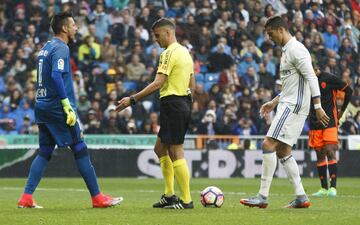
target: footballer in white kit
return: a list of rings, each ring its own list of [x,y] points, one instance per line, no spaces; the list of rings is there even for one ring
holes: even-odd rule
[[[266,135],[292,146],[295,144],[302,131],[306,119],[310,109],[311,97],[320,97],[320,92],[317,79],[312,66],[310,54],[303,44],[297,41],[295,37],[292,37],[282,49],[282,54],[280,66],[280,76],[282,83],[282,90],[277,108],[276,115]]]
[[[284,207],[289,208],[308,208],[311,204],[307,196],[303,187],[297,163],[291,153],[292,147],[296,142],[301,133],[306,118],[309,112],[311,101],[313,101],[317,120],[325,126],[329,123],[329,118],[321,107],[320,92],[317,79],[312,66],[311,56],[305,46],[296,40],[289,32],[286,21],[279,16],[275,16],[268,19],[265,25],[265,30],[271,40],[282,47],[282,55],[280,65],[280,76],[282,83],[282,92],[272,100],[262,105],[260,109],[260,116],[264,116],[272,111],[277,107],[276,115],[262,144],[263,156],[260,188],[257,195],[252,197],[241,199],[240,203],[246,206],[264,208],[268,207],[268,200],[269,192],[274,173],[276,169],[278,158],[282,165],[293,187],[296,198]]]

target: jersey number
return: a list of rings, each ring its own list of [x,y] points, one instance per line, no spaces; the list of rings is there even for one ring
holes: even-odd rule
[[[43,59],[41,59],[39,60],[38,71],[38,84],[40,88],[42,85],[42,73]]]

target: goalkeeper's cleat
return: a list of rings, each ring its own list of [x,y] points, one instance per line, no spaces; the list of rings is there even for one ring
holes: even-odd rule
[[[246,198],[247,199],[242,199],[241,198],[240,203],[246,206],[253,207],[263,208],[267,208],[268,204],[268,200],[260,195],[260,194],[255,195],[257,196]]]
[[[191,202],[187,204],[185,203],[181,200],[180,199],[177,203],[163,207],[166,209],[192,209],[194,208],[193,201],[191,201]]]
[[[33,199],[31,194],[25,194],[25,192],[19,200],[18,203],[18,208],[44,208],[41,206],[37,205],[34,199]]]
[[[165,206],[169,206],[174,204],[178,202],[179,201],[177,196],[175,195],[169,196],[171,197],[167,197],[164,195],[166,194],[162,195],[159,201],[159,202],[153,204],[153,208],[164,208]]]
[[[328,193],[327,193],[329,197],[336,197],[337,193],[337,191],[335,187],[331,187],[328,191]]]
[[[311,204],[308,198],[306,197],[308,196],[305,196],[301,198],[298,197],[294,200],[289,203],[288,205],[284,206],[284,208],[309,208]]]
[[[93,208],[105,208],[112,207],[118,205],[123,201],[123,197],[113,197],[99,193],[99,194],[93,197],[92,198],[92,202]]]
[[[317,197],[324,197],[328,196],[328,190],[324,188],[319,189],[317,192],[316,192],[312,194],[312,196]]]

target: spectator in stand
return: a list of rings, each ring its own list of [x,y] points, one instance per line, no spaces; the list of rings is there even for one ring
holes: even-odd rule
[[[226,69],[230,67],[232,63],[232,60],[230,56],[224,53],[224,49],[225,45],[223,43],[219,43],[217,46],[217,49],[215,53],[211,53],[208,59],[209,63],[208,66],[210,72],[220,72],[224,69]]]
[[[116,47],[115,46],[111,44],[111,37],[109,34],[105,34],[103,42],[100,47],[101,51],[100,56],[101,54],[101,60],[106,63],[111,64],[115,64],[115,61],[117,57]]]
[[[333,33],[334,31],[333,26],[331,24],[327,24],[326,26],[326,30],[323,34],[324,42],[324,46],[328,49],[332,50],[336,52],[338,51],[339,47],[338,37]]]
[[[86,36],[84,39],[83,44],[80,45],[78,52],[78,60],[85,66],[83,67],[90,66],[91,66],[94,61],[99,59],[101,55],[100,45],[95,42],[93,37],[91,36]]]
[[[140,78],[146,71],[145,65],[140,61],[140,59],[139,55],[136,54],[131,56],[131,61],[126,67],[127,73],[127,77],[129,80],[138,81]]]
[[[220,77],[218,83],[220,88],[223,90],[224,88],[225,87],[229,85],[235,85],[235,87],[238,91],[241,87],[241,85],[239,77],[240,77],[237,72],[236,64],[232,64],[229,69],[225,69],[224,71],[220,73]]]
[[[208,93],[204,92],[203,85],[201,83],[197,83],[195,87],[195,90],[193,94],[193,101],[197,101],[199,104],[199,109],[202,110],[205,108],[209,100],[209,96]]]

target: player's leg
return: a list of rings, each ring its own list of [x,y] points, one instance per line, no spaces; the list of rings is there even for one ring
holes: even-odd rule
[[[312,194],[312,196],[318,197],[322,197],[327,196],[328,192],[328,188],[327,171],[327,160],[325,152],[325,149],[316,149],[317,160],[317,164],[316,164],[320,181],[321,185],[321,186],[320,190]]]
[[[319,197],[327,196],[328,191],[327,170],[327,161],[326,154],[324,149],[324,140],[323,138],[324,130],[310,130],[309,133],[309,147],[315,149],[317,157],[317,163],[316,165],[321,185],[321,188],[316,192],[312,194],[312,196]]]
[[[73,151],[77,167],[86,184],[92,198],[93,207],[98,208],[104,208],[120,204],[123,199],[122,197],[113,198],[109,196],[105,195],[100,192],[94,167],[91,162],[90,157],[88,153],[86,144],[82,141],[77,143],[70,146],[71,150]]]
[[[338,149],[338,131],[337,127],[332,127],[324,130],[324,150],[328,159],[328,168],[330,179],[330,187],[328,191],[328,196],[331,197],[335,197],[337,194],[336,188],[337,176],[337,167],[336,152]]]
[[[165,188],[164,193],[161,197],[159,201],[152,206],[155,208],[162,208],[167,205],[171,205],[177,202],[178,200],[174,193],[174,170],[172,161],[168,153],[168,150],[169,146],[165,144],[161,143],[161,141],[160,137],[158,137],[154,149],[154,151],[158,157],[160,162],[160,166],[162,173],[165,185]]]
[[[275,140],[269,137],[265,137],[262,147],[263,151],[263,155],[261,180],[260,189],[257,196],[252,197],[240,200],[240,203],[248,206],[253,207],[266,208],[268,204],[268,200],[267,199],[269,195],[269,192],[274,173],[276,169],[277,161],[276,153],[275,150],[274,152],[276,143]]]
[[[331,197],[335,197],[337,194],[336,188],[337,176],[337,167],[336,152],[338,148],[338,145],[336,144],[326,144],[324,148],[325,151],[328,159],[328,167],[330,179],[330,187],[328,191],[328,196]]]
[[[175,178],[180,191],[180,199],[178,203],[170,206],[166,206],[165,208],[181,209],[189,209],[193,208],[193,203],[191,198],[190,189],[190,175],[186,160],[184,157],[184,153],[183,144],[178,144],[180,145],[170,145],[169,153],[171,158],[173,162]]]
[[[42,177],[45,169],[48,163],[51,158],[52,153],[55,147],[55,142],[51,136],[50,132],[44,124],[39,124],[39,146],[38,154],[33,161],[30,168],[28,177],[24,192],[18,203],[18,207],[23,208],[40,208],[36,204],[32,197],[32,196]]]
[[[286,106],[286,108],[283,112],[283,119],[280,119],[280,122],[272,135],[273,138],[276,139],[276,153],[294,189],[296,197],[296,199],[291,202],[285,207],[290,208],[306,208],[310,206],[310,203],[306,194],[304,190],[300,176],[299,169],[296,161],[293,157],[291,153],[292,146],[296,143],[302,131],[306,118],[306,116],[296,114]]]
[[[186,97],[174,97],[170,96],[167,100],[166,104],[161,106],[163,110],[161,116],[161,117],[166,116],[166,123],[161,123],[161,141],[169,146],[169,155],[173,163],[173,166],[175,178],[180,191],[180,200],[175,204],[167,206],[163,208],[178,209],[189,209],[193,208],[193,204],[190,193],[190,175],[186,160],[184,157],[184,150],[183,146],[185,134],[187,130],[189,123],[191,115],[191,104],[190,100]]]
[[[276,169],[277,161],[276,153],[275,152],[278,141],[276,139],[278,138],[286,120],[289,116],[291,110],[284,104],[279,104],[274,120],[272,122],[270,127],[268,131],[262,147],[263,149],[263,157],[262,168],[261,183],[259,192],[257,196],[243,199],[239,200],[241,204],[252,207],[266,208],[268,204],[268,199],[269,191],[274,173]]]
[[[296,198],[296,199],[291,202],[287,205],[284,207],[291,208],[306,208],[310,206],[310,203],[303,187],[299,171],[298,165],[296,161],[291,154],[291,146],[287,144],[283,143],[279,141],[276,148],[278,158],[279,158],[282,165],[287,175],[290,182],[293,186],[295,192]]]

